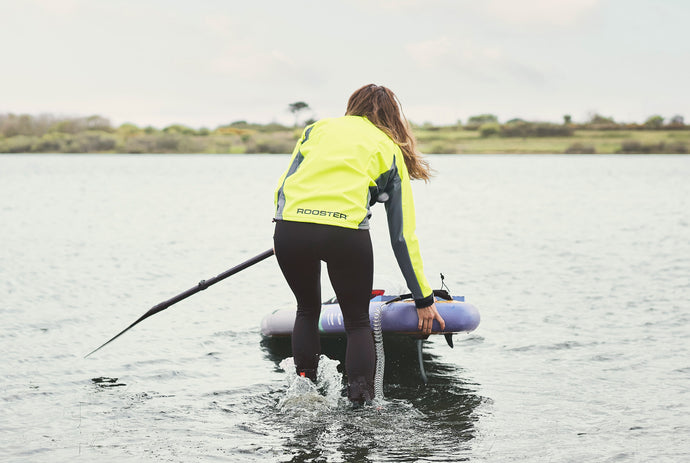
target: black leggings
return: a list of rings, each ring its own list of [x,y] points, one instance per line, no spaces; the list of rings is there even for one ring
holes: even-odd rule
[[[372,390],[376,359],[369,317],[369,305],[373,281],[373,253],[369,231],[317,224],[285,221],[277,221],[274,236],[275,255],[286,280],[297,299],[297,312],[292,337],[292,350],[297,371],[316,370],[320,351],[320,337],[318,331],[318,324],[321,306],[320,270],[322,261],[326,262],[330,280],[342,312],[347,336],[346,371],[349,383],[363,379]]]

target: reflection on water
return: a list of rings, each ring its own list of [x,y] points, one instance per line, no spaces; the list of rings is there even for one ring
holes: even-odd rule
[[[277,369],[285,370],[287,388],[275,392],[279,406],[268,410],[265,422],[275,431],[285,432],[289,429],[284,446],[291,451],[291,462],[316,461],[327,456],[335,461],[455,461],[467,459],[471,441],[475,436],[476,410],[482,403],[482,399],[476,392],[476,385],[463,380],[462,370],[452,364],[444,363],[434,354],[425,351],[424,362],[429,381],[425,386],[419,373],[415,340],[407,336],[385,336],[386,365],[384,385],[385,402],[374,406],[353,410],[345,398],[330,407],[323,407],[323,402],[313,396],[315,387],[305,389],[303,400],[293,400],[288,411],[281,407],[287,395],[294,394],[295,380],[309,381],[297,377],[290,363],[283,360],[291,355],[289,338],[263,338],[261,344],[267,359],[275,363]],[[322,361],[319,367],[335,372],[340,379],[345,357],[345,342],[343,338],[322,338],[322,350],[329,358]]]

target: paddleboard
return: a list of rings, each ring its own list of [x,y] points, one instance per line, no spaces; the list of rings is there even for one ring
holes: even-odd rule
[[[398,296],[379,295],[371,299],[369,307],[370,320],[373,324],[374,315],[380,307],[381,313],[381,324],[383,333],[419,335],[417,311],[413,299],[395,300]],[[438,321],[434,321],[431,334],[449,334],[463,332],[470,332],[476,329],[480,321],[480,315],[476,307],[465,301],[463,296],[455,296],[448,300],[436,296],[436,308],[445,322],[445,329],[441,330]],[[261,321],[261,334],[266,337],[282,337],[291,335],[295,319],[296,309],[278,309],[267,315]],[[319,332],[324,336],[343,336],[345,332],[343,316],[337,301],[328,301],[322,304],[319,322]]]

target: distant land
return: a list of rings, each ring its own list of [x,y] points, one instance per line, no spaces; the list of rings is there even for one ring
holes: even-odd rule
[[[211,129],[205,128],[196,129],[179,123],[162,128],[142,127],[129,123],[113,126],[108,118],[96,115],[85,117],[59,117],[50,115],[0,114],[0,153],[119,153],[128,154],[161,153],[210,154],[290,153],[308,120],[291,126],[276,123],[262,124],[237,121]],[[690,154],[690,125],[685,124],[683,117],[675,116],[667,120],[658,115],[652,116],[643,123],[619,123],[610,118],[594,115],[586,123],[573,123],[567,114],[561,123],[538,122],[515,119],[500,124],[496,115],[482,114],[452,125],[411,124],[421,152],[427,154],[561,154]]]

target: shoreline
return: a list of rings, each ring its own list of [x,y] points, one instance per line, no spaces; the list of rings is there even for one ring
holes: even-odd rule
[[[161,130],[131,126],[87,128],[83,130],[60,131],[52,130],[0,135],[0,154],[170,154],[290,154],[303,131],[302,127],[248,125],[244,127],[224,127],[204,132],[182,127],[168,128]],[[457,126],[413,126],[413,132],[417,140],[417,149],[424,154],[584,154],[690,154],[690,127],[649,129],[641,128],[586,128],[574,127],[566,134],[556,134],[549,136],[510,136]]]

